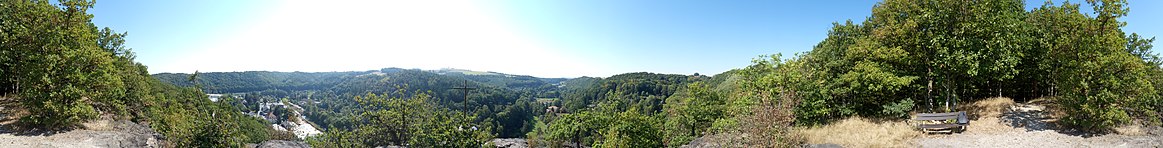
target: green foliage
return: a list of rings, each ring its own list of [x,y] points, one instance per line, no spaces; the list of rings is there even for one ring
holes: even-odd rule
[[[115,73],[113,54],[107,52],[95,43],[100,39],[96,27],[89,22],[92,16],[87,14],[86,10],[92,7],[93,1],[62,1],[59,7],[44,1],[5,1],[0,9],[0,24],[0,31],[4,32],[4,40],[0,47],[6,54],[3,68],[6,84],[12,85],[22,104],[30,111],[31,115],[24,117],[21,121],[27,124],[51,129],[66,128],[83,121],[96,118],[99,112],[93,105],[97,103],[106,104],[123,94],[124,89]]]
[[[714,122],[727,117],[725,110],[726,104],[725,96],[718,92],[713,91],[706,85],[701,82],[695,82],[690,84],[683,90],[668,98],[665,106],[666,118],[663,128],[666,137],[665,142],[671,147],[677,147],[687,143],[695,138],[711,132],[710,129]]]
[[[631,73],[602,78],[550,79],[494,73],[413,70],[387,68],[376,71],[315,73],[247,72],[148,75],[145,65],[135,62],[132,50],[124,46],[126,34],[95,26],[86,10],[92,7],[93,1],[62,1],[58,3],[13,0],[0,4],[0,94],[17,96],[31,114],[20,121],[36,128],[61,129],[104,115],[146,123],[176,147],[240,147],[242,143],[256,143],[270,139],[290,139],[285,132],[270,131],[266,122],[239,113],[257,110],[259,102],[303,102],[305,117],[328,128],[326,134],[307,141],[317,147],[357,147],[399,145],[418,147],[478,147],[491,137],[527,137],[533,144],[557,147],[573,144],[601,147],[678,147],[694,139],[715,134],[747,134],[753,136],[743,142],[747,146],[789,146],[797,144],[789,126],[823,124],[833,120],[856,115],[891,118],[907,118],[909,112],[942,112],[954,109],[957,103],[985,97],[1002,96],[1021,98],[1052,96],[1069,114],[1062,123],[1088,130],[1102,130],[1140,118],[1158,124],[1163,108],[1163,60],[1149,50],[1154,39],[1122,32],[1119,18],[1128,14],[1125,0],[1090,0],[1094,15],[1082,14],[1078,4],[1046,5],[1026,12],[1022,0],[957,1],[953,0],[887,0],[876,5],[866,21],[834,23],[826,38],[809,51],[784,60],[780,55],[758,58],[748,67],[713,76]],[[223,102],[209,102],[202,91],[216,93],[241,93],[242,98],[227,97]],[[559,104],[540,104],[533,98],[561,98]],[[562,114],[541,112],[549,105],[562,105]],[[479,88],[466,96],[452,87]],[[275,109],[280,116],[295,116],[285,109]]]
[[[606,128],[602,134],[605,138],[601,141],[593,145],[596,147],[608,147],[612,148],[633,147],[663,147],[663,136],[659,128],[660,122],[656,117],[645,116],[635,111],[627,111],[616,114],[615,118],[616,120],[611,126]]]
[[[577,144],[590,143],[594,143],[593,135],[597,135],[596,131],[599,131],[609,123],[613,123],[612,118],[598,113],[599,112],[579,112],[560,116],[548,122],[547,134],[543,134],[544,138],[551,143],[561,143],[565,142]]]
[[[527,143],[530,147],[546,147],[551,146],[546,139],[543,139],[543,135],[548,133],[547,126],[547,122],[543,121],[544,118],[539,117],[535,117],[533,121],[533,125],[532,130],[525,135]],[[553,145],[559,147],[561,146]]]
[[[811,51],[788,60],[777,58],[755,60],[753,65],[743,70],[742,89],[755,91],[761,96],[789,95],[801,99],[795,110],[797,124],[817,124],[854,115],[902,118],[915,109],[924,112],[941,112],[952,110],[958,102],[994,96],[1008,96],[1022,98],[1057,95],[1058,103],[1069,109],[1064,123],[1087,129],[1100,130],[1131,121],[1133,115],[1158,116],[1159,95],[1152,70],[1158,68],[1158,58],[1149,52],[1151,39],[1143,39],[1136,34],[1125,36],[1120,28],[1125,24],[1116,19],[1126,15],[1125,0],[1089,1],[1096,12],[1093,17],[1080,13],[1077,4],[1065,3],[1061,6],[1046,5],[1027,12],[1022,1],[1000,0],[967,2],[946,0],[931,1],[889,0],[877,4],[872,10],[872,16],[862,23],[847,22],[834,24],[827,37]]]
[[[384,146],[395,145],[400,146],[433,147],[441,146],[456,147],[479,147],[494,136],[488,133],[488,127],[473,124],[462,112],[454,112],[445,108],[439,108],[430,100],[428,94],[420,93],[408,98],[386,97],[390,95],[377,95],[369,93],[367,95],[354,98],[363,110],[357,117],[364,120],[356,123],[351,131],[331,132],[344,129],[332,127],[330,131],[321,137],[308,139],[309,143],[317,147],[338,146]],[[407,94],[401,89],[391,95]]]
[[[1125,24],[1116,19],[1127,14],[1126,1],[1111,0],[1109,1],[1088,1],[1095,9],[1095,17],[1089,17],[1078,12],[1078,4],[1064,4],[1058,7],[1047,5],[1033,11],[1032,17],[1040,18],[1044,23],[1039,25],[1051,31],[1043,32],[1046,36],[1057,36],[1059,40],[1045,40],[1040,46],[1049,47],[1053,51],[1046,55],[1053,59],[1073,59],[1068,61],[1049,61],[1056,66],[1053,74],[1055,87],[1062,89],[1057,101],[1065,108],[1072,108],[1065,111],[1069,115],[1064,119],[1064,123],[1080,127],[1085,130],[1106,130],[1117,125],[1130,122],[1132,112],[1141,114],[1154,109],[1138,102],[1151,102],[1159,97],[1147,76],[1151,68],[1141,54],[1135,55],[1132,43],[1141,41],[1129,41],[1120,28]],[[1079,25],[1066,25],[1066,23],[1076,23]]]
[[[662,111],[663,106],[662,102],[690,82],[699,81],[706,79],[705,77],[699,77],[671,74],[660,74],[641,72],[615,75],[608,78],[598,80],[588,87],[584,87],[580,90],[569,90],[563,97],[565,110],[580,110],[594,104],[613,102],[619,102],[613,106],[619,110],[626,110],[632,107],[639,107],[643,113],[649,115]]]
[[[532,138],[542,142],[546,142],[548,146],[553,146],[558,147],[565,143],[588,145],[596,147],[663,147],[663,143],[662,122],[658,116],[648,116],[642,114],[634,108],[626,111],[613,111],[614,107],[609,104],[603,104],[591,111],[587,111],[564,115],[552,119],[546,123],[548,127],[540,126],[528,135],[540,135]]]
[[[210,102],[202,92],[194,88],[178,87],[152,79],[148,83],[153,85],[154,92],[142,104],[146,109],[144,113],[148,118],[143,120],[148,121],[151,128],[167,137],[167,141],[174,146],[183,147],[195,146],[200,147],[238,147],[246,143],[259,143],[274,138],[277,133],[264,120],[242,114],[238,109],[228,103],[234,101],[232,97],[226,97],[218,102]]]
[[[911,111],[915,105],[913,100],[908,99],[904,99],[899,102],[888,104],[883,105],[882,115],[883,114],[887,116],[898,118],[907,118],[911,115],[909,115],[909,111]]]
[[[267,90],[283,90],[287,91],[298,90],[318,90],[327,89],[338,84],[347,78],[356,76],[363,73],[359,72],[323,72],[317,73],[295,72],[248,71],[246,72],[217,72],[199,73],[197,83],[201,85],[204,91],[212,93],[234,93],[255,92]],[[152,75],[152,76],[165,82],[181,86],[195,86],[187,78],[193,74],[171,73],[161,73]]]
[[[403,95],[430,94],[436,106],[461,111],[466,110],[480,114],[472,122],[488,127],[489,133],[496,133],[500,137],[520,137],[532,129],[534,116],[541,114],[546,105],[537,103],[532,98],[540,96],[556,96],[559,89],[549,82],[559,82],[559,80],[526,77],[498,78],[491,75],[466,75],[440,74],[435,71],[427,71],[408,69],[387,68],[376,71],[358,72],[322,72],[318,73],[250,72],[200,73],[197,81],[209,91],[217,91],[225,93],[237,93],[245,100],[230,104],[246,112],[257,111],[262,102],[276,102],[283,98],[293,102],[313,102],[300,104],[305,110],[303,114],[310,121],[324,127],[332,126],[344,129],[354,129],[356,116],[363,111],[353,98],[369,93],[378,94],[390,94],[397,90],[408,90]],[[192,86],[186,78],[190,74],[157,74],[153,76],[180,85]],[[463,98],[463,92],[449,88],[463,86],[478,88],[469,93],[467,103]],[[512,88],[495,86],[490,83],[523,84],[521,88]],[[283,109],[274,109],[275,114],[285,115]],[[240,82],[249,83],[236,87],[226,87]],[[477,82],[478,79],[488,80],[488,82]],[[524,83],[527,81],[542,81],[534,83]]]
[[[269,127],[257,119],[243,115],[227,104],[210,102],[202,92],[192,88],[183,88],[163,83],[149,76],[145,66],[133,61],[135,57],[131,49],[124,47],[126,32],[118,33],[109,28],[100,28],[91,23],[92,16],[86,12],[93,6],[94,1],[74,0],[65,0],[54,4],[47,1],[10,0],[0,2],[0,74],[0,84],[3,95],[14,95],[31,114],[22,118],[21,122],[29,128],[54,130],[70,128],[82,122],[106,115],[111,116],[115,120],[132,120],[149,126],[164,136],[167,143],[177,147],[240,147],[247,142],[255,143],[267,140]]]

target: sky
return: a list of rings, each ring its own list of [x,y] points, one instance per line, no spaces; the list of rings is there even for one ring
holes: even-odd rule
[[[137,53],[137,61],[147,65],[151,73],[171,73],[256,71],[313,72],[374,70],[388,67],[428,69],[454,68],[546,77],[605,77],[626,72],[649,72],[675,74],[715,74],[749,65],[758,56],[780,53],[785,57],[807,51],[824,38],[832,22],[864,21],[877,1],[831,0],[796,1],[600,0],[514,0],[492,1],[432,0],[361,1],[357,0],[298,1],[248,0],[121,0],[117,1],[99,1],[89,12],[95,15],[94,24],[129,33],[126,45]],[[1163,9],[1163,1],[1129,0],[1131,13],[1122,20],[1129,24],[1123,30],[1149,36],[1163,36]],[[1027,1],[1027,8],[1040,6],[1043,1]]]

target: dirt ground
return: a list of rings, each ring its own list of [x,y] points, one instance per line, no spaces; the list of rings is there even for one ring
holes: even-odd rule
[[[80,129],[57,133],[27,133],[13,132],[6,129],[0,130],[0,147],[32,147],[36,148],[45,147],[91,148],[94,147],[161,147],[158,138],[161,135],[154,132],[147,127],[130,122],[124,121],[109,121],[95,121],[85,124],[85,129]]]
[[[1131,147],[1135,148],[1150,147],[1163,147],[1163,128],[1152,126],[1131,125],[1118,128],[1118,132],[1106,134],[1090,134],[1069,129],[1060,128],[1055,123],[1061,113],[1056,111],[1037,101],[1032,101],[1028,103],[1015,103],[1007,98],[991,98],[972,104],[963,110],[970,112],[972,120],[966,131],[962,133],[946,134],[926,134],[914,140],[917,147]]]
[[[908,147],[914,144],[912,140],[921,135],[909,125],[903,122],[875,122],[859,117],[853,117],[827,125],[795,130],[795,134],[802,135],[806,143],[813,144],[832,144],[844,147]]]
[[[805,137],[805,147],[967,147],[973,148],[982,147],[1121,147],[1141,148],[1163,147],[1163,128],[1156,126],[1131,125],[1117,128],[1116,132],[1107,134],[1090,134],[1074,130],[1061,128],[1056,125],[1057,119],[1064,114],[1055,109],[1044,99],[1031,101],[1026,103],[1016,103],[1010,98],[990,98],[961,106],[957,109],[968,112],[971,121],[965,132],[948,134],[940,133],[922,134],[911,121],[876,121],[855,117],[839,121],[823,126],[798,129],[796,133]]]
[[[21,116],[28,113],[16,104],[15,99],[8,97],[0,96],[0,147],[29,147],[33,148],[52,147],[82,148],[103,147],[160,147],[161,143],[159,141],[160,135],[148,127],[127,121],[98,120],[85,123],[78,129],[60,132],[42,132],[16,129],[16,120]]]

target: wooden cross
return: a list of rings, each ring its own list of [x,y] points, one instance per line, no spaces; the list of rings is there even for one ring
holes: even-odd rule
[[[465,80],[464,83],[464,85],[460,87],[454,87],[451,89],[463,90],[464,92],[464,96],[463,105],[465,117],[467,120],[468,112],[468,108],[467,104],[468,100],[468,95],[469,91],[477,89],[477,88],[468,87],[467,83],[468,81],[469,80]]]

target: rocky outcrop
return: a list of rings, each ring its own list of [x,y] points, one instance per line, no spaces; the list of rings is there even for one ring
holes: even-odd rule
[[[310,146],[304,142],[300,141],[296,141],[276,140],[268,140],[270,141],[265,141],[258,145],[257,148],[309,148]]]
[[[507,138],[503,139],[493,139],[492,142],[497,148],[529,148],[528,144],[525,139],[515,138]]]
[[[160,140],[162,136],[148,127],[127,121],[113,121],[104,120],[85,123],[85,129],[81,129],[55,133],[14,133],[12,132],[0,133],[0,147],[124,147],[143,148],[162,147]]]

